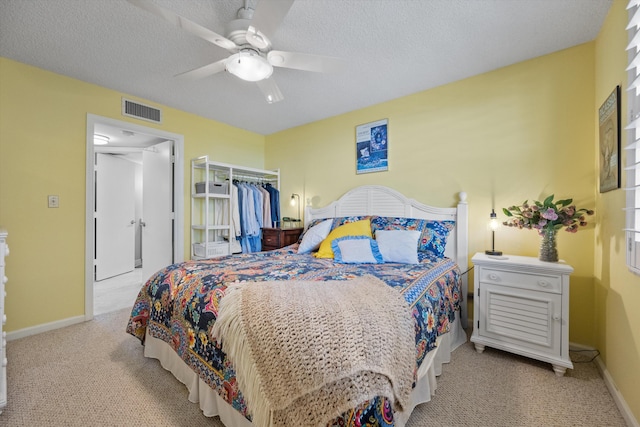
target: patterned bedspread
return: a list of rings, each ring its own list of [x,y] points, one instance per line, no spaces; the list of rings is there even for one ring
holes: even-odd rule
[[[424,259],[419,265],[397,264],[339,264],[330,259],[320,259],[296,253],[297,244],[277,251],[244,254],[201,261],[189,261],[168,266],[150,278],[140,291],[133,308],[126,331],[144,342],[145,332],[168,343],[186,363],[211,387],[238,411],[249,418],[243,396],[237,385],[234,369],[218,344],[210,337],[209,332],[217,317],[219,303],[228,284],[245,281],[301,280],[344,280],[369,274],[377,277],[400,292],[411,307],[415,322],[416,340],[416,358],[418,367],[428,352],[434,348],[437,336],[447,332],[461,301],[459,270],[451,259],[432,260]],[[394,426],[391,403],[384,398],[376,398],[362,404],[333,421],[329,426]]]

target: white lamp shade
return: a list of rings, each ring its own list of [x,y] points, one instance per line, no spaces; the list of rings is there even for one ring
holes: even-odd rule
[[[273,72],[273,68],[267,60],[252,50],[247,49],[230,56],[225,63],[226,70],[232,74],[243,80],[254,82],[260,81],[269,78]]]

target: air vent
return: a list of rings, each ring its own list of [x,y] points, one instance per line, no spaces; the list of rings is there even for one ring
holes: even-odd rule
[[[162,123],[162,113],[159,109],[123,98],[122,99],[122,114],[125,116],[136,118],[156,123]]]

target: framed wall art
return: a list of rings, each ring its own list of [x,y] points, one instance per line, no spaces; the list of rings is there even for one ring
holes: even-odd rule
[[[614,90],[605,101],[599,109],[599,189],[600,193],[610,191],[621,187],[621,171],[620,146],[621,142],[620,121],[620,86],[616,86]]]
[[[388,171],[388,118],[360,125],[356,127],[356,174],[385,171]]]

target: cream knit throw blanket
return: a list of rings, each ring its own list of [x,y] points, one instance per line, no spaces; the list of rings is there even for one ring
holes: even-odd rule
[[[409,406],[414,376],[415,356],[414,323],[409,306],[399,292],[375,277],[365,276],[346,281],[292,281],[248,282],[230,285],[220,303],[219,315],[211,333],[219,341],[236,369],[237,379],[254,423],[258,427],[281,426],[325,426],[329,421],[366,400],[381,396],[389,398],[397,411]]]

